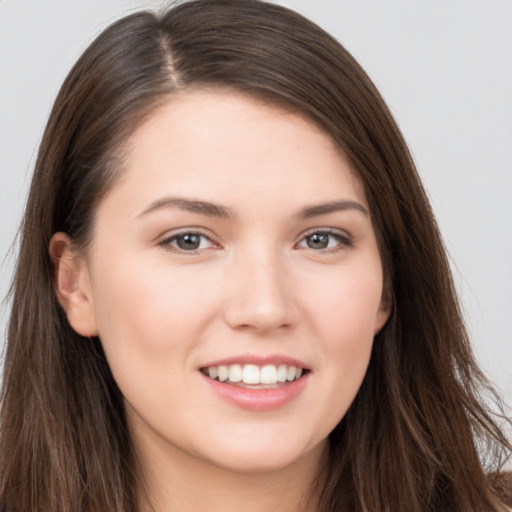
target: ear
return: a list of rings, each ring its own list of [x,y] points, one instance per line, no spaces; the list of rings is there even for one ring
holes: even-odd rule
[[[53,235],[49,247],[50,254],[54,268],[54,283],[58,299],[66,314],[71,327],[79,334],[85,337],[97,336],[97,329],[88,267],[84,258],[78,254],[71,240],[66,234],[60,232]]]
[[[389,318],[391,313],[393,301],[391,291],[388,286],[385,286],[382,295],[376,317],[374,329],[374,335],[377,335],[385,325]]]

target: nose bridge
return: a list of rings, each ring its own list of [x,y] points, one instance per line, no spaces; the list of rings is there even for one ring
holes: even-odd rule
[[[238,252],[235,257],[233,272],[230,278],[230,292],[226,305],[226,320],[232,327],[241,328],[251,328],[257,331],[265,331],[284,326],[289,326],[293,321],[293,304],[287,270],[283,255],[273,246],[269,244],[251,244]]]

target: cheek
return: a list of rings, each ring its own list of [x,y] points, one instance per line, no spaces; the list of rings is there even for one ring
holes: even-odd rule
[[[322,384],[325,394],[325,418],[328,429],[332,429],[345,414],[356,396],[367,370],[373,346],[376,319],[379,315],[379,309],[382,290],[382,282],[378,269],[371,273],[354,269],[352,271],[338,275],[336,280],[323,280],[324,286],[320,287],[317,280],[316,293],[310,295],[310,308],[312,331],[317,333],[317,338],[321,347],[321,365],[319,375],[322,379]],[[337,282],[336,286],[332,286],[329,282]]]
[[[192,399],[187,395],[191,388],[186,369],[190,367],[191,356],[201,343],[214,308],[215,299],[202,278],[190,279],[190,272],[174,272],[166,266],[141,266],[135,259],[132,263],[126,258],[114,269],[97,268],[94,301],[99,335],[106,357],[115,380],[127,402],[129,411],[134,411],[158,425],[168,424],[168,412],[177,408],[186,412]]]
[[[362,266],[346,268],[322,279],[312,279],[309,285],[310,293],[308,297],[309,309],[315,327],[332,350],[357,350],[359,346],[372,341],[375,333],[375,329],[381,315],[382,277],[379,265],[370,265],[366,268]]]
[[[169,365],[178,364],[195,345],[200,342],[200,334],[203,324],[207,322],[213,308],[212,296],[206,285],[202,286],[197,283],[207,282],[196,275],[196,279],[191,279],[187,273],[173,272],[168,269],[164,271],[157,266],[138,265],[136,261],[130,262],[126,257],[123,262],[114,268],[96,268],[94,292],[94,305],[99,335],[111,367],[114,373],[128,373],[158,367],[169,371]]]

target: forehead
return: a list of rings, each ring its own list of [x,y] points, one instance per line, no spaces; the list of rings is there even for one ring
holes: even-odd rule
[[[309,192],[311,201],[325,200],[327,196],[346,192],[366,204],[362,186],[345,155],[329,136],[307,119],[284,109],[231,91],[191,91],[170,96],[167,102],[156,109],[135,132],[129,140],[119,186],[132,185],[138,197],[154,194],[156,189],[175,194],[197,195],[216,200],[228,199],[235,200],[234,191],[243,192],[249,190],[255,198],[268,194],[270,188],[282,196],[291,197]]]

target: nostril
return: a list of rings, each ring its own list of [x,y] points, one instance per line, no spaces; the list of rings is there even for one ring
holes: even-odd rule
[[[290,281],[280,262],[270,257],[268,251],[260,257],[254,254],[256,250],[249,254],[244,251],[246,257],[240,265],[234,264],[235,269],[226,288],[225,320],[231,327],[240,330],[262,332],[278,329],[289,328],[296,321],[297,317],[294,307],[294,298],[290,292]]]

